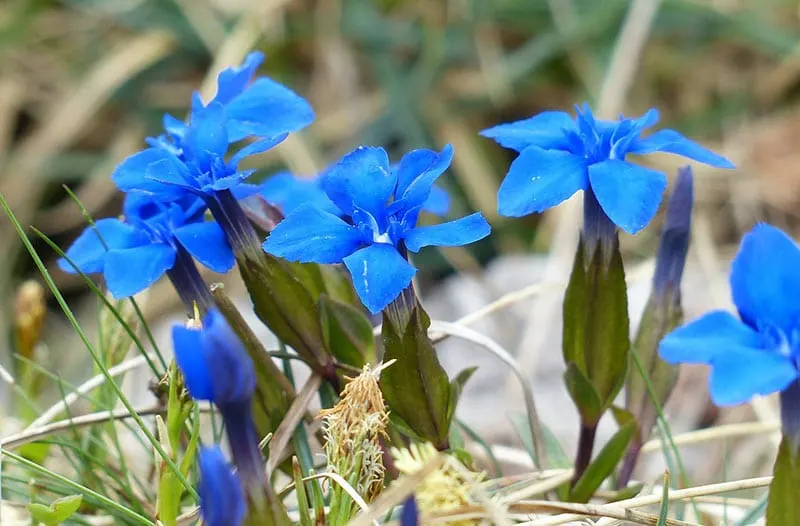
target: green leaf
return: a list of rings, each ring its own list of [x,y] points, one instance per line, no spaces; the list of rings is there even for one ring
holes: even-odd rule
[[[224,294],[223,287],[214,287],[212,291],[217,307],[233,330],[241,340],[247,352],[253,363],[256,376],[256,388],[253,400],[253,417],[259,436],[264,437],[276,430],[286,414],[295,396],[294,389],[286,377],[270,357],[258,338],[252,331],[240,313],[229,298]]]
[[[626,383],[625,407],[635,415],[640,424],[641,442],[646,441],[649,437],[657,418],[657,411],[647,386],[648,379],[659,406],[664,406],[677,381],[678,367],[666,363],[658,356],[658,346],[662,338],[680,324],[682,317],[680,306],[672,303],[667,296],[663,296],[659,302],[656,297],[651,295],[642,317],[632,349],[649,376],[647,380],[634,368],[630,369]]]
[[[613,471],[622,457],[636,430],[636,422],[631,422],[621,427],[603,448],[597,456],[590,464],[570,492],[570,500],[574,502],[587,502],[604,481]]]
[[[575,263],[565,297],[563,311],[564,320],[563,341],[563,354],[567,364],[574,363],[594,388],[604,410],[610,406],[624,383],[628,364],[628,355],[630,346],[627,292],[623,265],[618,243],[614,243],[610,256],[604,254],[599,246],[587,268],[584,263],[585,251],[581,240],[576,253]]]
[[[588,426],[593,426],[598,422],[603,413],[604,408],[595,388],[584,374],[575,363],[569,363],[564,374],[564,378],[567,389],[581,416],[581,420]]]
[[[82,495],[72,495],[60,498],[54,501],[48,506],[37,503],[29,503],[28,509],[33,519],[47,526],[55,526],[62,523],[74,514],[80,507],[82,503]]]
[[[547,457],[546,465],[554,469],[566,469],[572,467],[572,462],[563,449],[557,438],[548,427],[540,423],[542,431],[542,436]],[[531,428],[526,414],[522,413],[510,413],[509,417],[519,438],[523,446],[530,456],[535,466],[542,465],[538,461],[533,444],[533,440],[531,436]]]
[[[361,369],[366,362],[375,362],[375,338],[372,332],[372,325],[369,319],[358,309],[351,305],[332,298],[325,293],[319,297],[318,306],[321,330],[325,347],[331,355],[341,362]]]
[[[585,321],[589,307],[589,287],[582,239],[578,245],[571,274],[565,294],[563,305],[563,321],[562,350],[565,364],[575,364],[579,371],[586,372],[586,363],[585,359],[587,338]]]
[[[669,471],[665,471],[663,483],[662,496],[662,501],[661,503],[658,521],[656,526],[667,526],[668,515],[669,505],[669,498],[670,476]]]
[[[384,313],[382,334],[385,351],[384,361],[398,360],[381,374],[381,387],[385,398],[391,408],[392,414],[398,417],[421,438],[431,442],[439,449],[447,448],[450,423],[450,410],[452,391],[448,377],[440,363],[433,346],[427,334],[427,329],[430,323],[427,315],[417,303],[411,310],[406,327],[397,327],[388,315]]]
[[[800,523],[800,474],[800,456],[797,451],[793,451],[791,440],[784,435],[780,445],[778,455],[773,468],[773,479],[770,485],[766,514],[766,522],[768,526],[795,526]]]
[[[468,381],[477,369],[477,366],[472,366],[461,371],[455,376],[451,382],[451,388],[450,403],[448,409],[448,415],[447,417],[448,421],[452,421],[456,411],[461,392]]]

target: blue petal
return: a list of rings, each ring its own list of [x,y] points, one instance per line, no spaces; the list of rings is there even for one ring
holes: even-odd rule
[[[468,216],[450,222],[429,226],[417,227],[407,232],[404,238],[406,247],[413,252],[419,251],[424,246],[460,246],[472,243],[489,235],[491,228],[479,211]]]
[[[178,228],[173,231],[176,238],[187,251],[204,266],[218,273],[226,273],[232,268],[235,262],[235,257],[225,234],[219,225],[212,221],[189,224]]]
[[[148,242],[145,234],[115,218],[106,218],[96,221],[94,227],[88,226],[67,250],[66,255],[79,270],[86,274],[102,272],[107,254],[107,248],[112,249],[127,248]],[[58,258],[58,266],[64,271],[70,273],[76,273],[75,267],[63,258]]]
[[[217,79],[217,92],[213,100],[224,105],[229,103],[233,98],[241,94],[245,89],[252,78],[256,70],[262,63],[264,59],[264,54],[258,51],[254,51],[248,54],[241,66],[227,68],[220,72]]]
[[[137,190],[153,192],[153,183],[146,178],[149,166],[162,160],[172,158],[171,154],[163,149],[155,148],[149,148],[132,155],[128,157],[119,164],[113,172],[111,176],[112,180],[121,191],[126,192]],[[156,184],[155,190],[161,189],[161,185]]]
[[[192,113],[190,125],[187,130],[183,145],[183,150],[187,161],[194,163],[203,171],[209,171],[214,160],[224,156],[228,148],[228,137],[225,126],[225,109],[220,103],[212,101],[209,105]]]
[[[225,108],[228,139],[232,142],[251,136],[272,137],[302,129],[309,125],[314,119],[314,112],[307,101],[288,88],[270,79],[262,77],[258,79],[241,94],[229,102]]]
[[[109,251],[106,257],[104,272],[107,286],[113,297],[117,299],[130,297],[140,292],[155,282],[168,270],[173,267],[176,255],[175,251],[171,246],[164,244],[153,244],[133,248]]]
[[[663,173],[620,160],[613,159],[590,165],[588,170],[590,183],[600,205],[611,221],[629,234],[635,234],[647,225],[657,212],[667,181]]]
[[[386,244],[374,244],[357,251],[343,260],[351,274],[356,292],[363,303],[372,314],[377,314],[396,298],[411,282],[416,270],[408,261],[399,254],[394,246]]]
[[[710,389],[711,397],[715,404],[723,406],[740,404],[746,402],[756,395],[766,395],[783,390],[798,377],[798,372],[790,357],[778,353],[763,350],[739,348],[732,348],[714,358],[710,381]]]
[[[565,149],[569,146],[565,131],[569,130],[574,131],[576,127],[574,120],[569,114],[559,111],[546,111],[524,120],[498,125],[481,131],[480,135],[494,140],[503,147],[521,152],[530,146],[536,146],[545,149]]]
[[[659,354],[664,361],[674,364],[680,363],[707,364],[712,363],[715,358],[726,353],[732,348],[751,349],[763,349],[763,343],[760,335],[731,314],[725,311],[712,311],[704,316],[678,328],[665,336],[659,345]]]
[[[228,163],[231,166],[235,168],[244,159],[250,156],[265,152],[272,148],[287,138],[288,134],[283,134],[255,141],[254,141],[238,151],[237,153],[233,155]]]
[[[419,207],[427,201],[433,184],[450,165],[453,155],[453,148],[448,143],[440,153],[429,150],[416,150],[404,155],[400,162],[396,173],[397,179],[397,188],[395,194],[398,198],[392,205],[391,209],[410,209]]]
[[[251,175],[256,171],[251,169],[235,172],[227,176],[215,178],[210,184],[205,184],[202,189],[204,193],[211,193],[226,190],[233,190],[239,186]]]
[[[419,149],[408,152],[401,159],[396,168],[397,186],[395,194],[402,197],[413,183],[419,179],[422,175],[435,178],[442,174],[449,166],[452,160],[453,154],[453,150],[452,146],[448,144],[439,152],[427,149]],[[429,183],[432,184],[433,180]]]
[[[224,458],[218,447],[202,448],[199,454],[199,466],[201,478],[198,489],[200,500],[200,507],[203,523],[207,526],[239,526],[243,524],[247,508],[241,483]]]
[[[346,214],[352,216],[357,208],[363,209],[376,217],[383,216],[387,202],[395,189],[396,177],[390,169],[387,154],[383,148],[362,146],[348,154],[321,176],[321,183],[329,198]]]
[[[202,351],[202,333],[200,329],[192,328],[176,325],[172,331],[173,347],[176,362],[182,373],[186,387],[194,400],[211,401],[213,397],[212,380],[212,375]]]
[[[235,334],[223,316],[215,309],[211,309],[204,318],[202,336],[202,349],[208,369],[218,373],[212,374],[211,383],[214,403],[221,407],[244,404],[248,407],[255,388],[255,374],[253,364],[239,337]],[[225,374],[218,374],[221,370]]]
[[[767,224],[759,224],[744,236],[738,253],[733,262],[730,278],[733,298],[743,320],[754,327],[762,328],[767,325],[775,326],[788,335],[797,327],[800,316],[800,250],[795,242],[779,229]]]
[[[444,216],[448,213],[450,206],[450,197],[446,190],[443,189],[436,185],[433,185],[430,194],[423,205],[422,209],[427,212],[440,216]]]
[[[347,223],[337,216],[321,210],[310,204],[305,204],[300,206],[276,226],[262,246],[265,252],[291,261],[310,262],[325,264],[339,263],[346,257],[362,246],[364,241],[358,229]]]
[[[419,526],[419,513],[417,504],[413,494],[405,501],[405,502],[402,508],[400,519],[400,526]]]
[[[682,156],[715,167],[732,169],[736,166],[727,159],[701,146],[685,137],[676,131],[668,129],[662,129],[645,138],[633,142],[629,149],[629,153],[639,154],[643,155],[657,152],[670,153]]]
[[[185,164],[172,155],[152,163],[148,166],[145,177],[145,183],[136,188],[151,194],[162,200],[176,200],[186,197],[187,192],[196,192],[199,185]]]
[[[507,175],[501,185],[498,194],[498,210],[502,216],[519,217],[534,213],[539,213],[562,202],[579,190],[585,189],[588,183],[585,159],[559,150],[545,150],[537,146],[531,146],[523,151],[511,164]]]
[[[173,138],[182,139],[186,130],[186,124],[184,121],[180,120],[169,114],[164,114],[162,121],[163,127],[169,136]]]
[[[305,203],[312,204],[317,208],[326,212],[337,215],[342,213],[333,203],[322,188],[319,179],[299,178],[288,172],[284,172],[269,177],[263,184],[261,188],[261,195],[269,202],[280,207],[285,217],[291,214],[296,208]]]

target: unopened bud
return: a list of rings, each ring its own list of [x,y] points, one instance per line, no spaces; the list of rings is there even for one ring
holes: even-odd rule
[[[33,358],[35,348],[41,337],[46,311],[45,290],[39,282],[32,280],[28,280],[21,284],[17,292],[14,313],[14,328],[17,353],[29,359]]]

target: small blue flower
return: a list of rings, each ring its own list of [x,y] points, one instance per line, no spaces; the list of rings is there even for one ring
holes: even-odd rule
[[[407,499],[403,505],[400,518],[400,526],[419,526],[419,516],[418,507],[414,496],[413,494],[407,498]]]
[[[406,258],[406,249],[415,252],[426,246],[459,246],[474,242],[488,235],[491,229],[480,213],[438,225],[417,227],[418,216],[429,197],[433,183],[449,167],[454,151],[448,145],[440,152],[422,149],[410,152],[402,158],[396,170],[391,170],[386,150],[376,147],[361,147],[347,155],[323,175],[321,183],[329,199],[337,206],[343,218],[308,204],[301,205],[274,229],[263,245],[266,252],[293,261],[327,264],[344,263],[352,275],[355,288],[364,305],[373,313],[379,312],[396,298],[410,283],[416,271]]]
[[[710,390],[713,401],[719,405],[732,405],[745,402],[757,395],[764,395],[784,390],[798,378],[798,365],[800,358],[800,282],[800,247],[780,229],[761,223],[744,237],[739,251],[733,263],[730,278],[733,300],[739,314],[739,319],[726,311],[714,311],[670,333],[662,340],[659,351],[662,358],[669,363],[701,363],[711,365]]]
[[[208,526],[239,526],[243,523],[247,508],[241,484],[238,478],[229,465],[218,447],[205,447],[200,450],[199,459],[200,481],[198,491],[200,498],[200,509],[204,524]]]
[[[257,52],[249,54],[242,66],[225,70],[219,74],[217,95],[206,105],[195,92],[188,124],[168,115],[164,119],[165,135],[147,140],[151,147],[129,157],[120,164],[112,175],[112,179],[122,191],[138,190],[150,193],[162,200],[178,199],[189,193],[209,199],[222,191],[233,190],[239,199],[245,196],[237,193],[253,170],[238,171],[239,162],[249,156],[266,151],[282,141],[289,133],[302,129],[313,121],[314,113],[307,101],[289,89],[265,77],[252,80],[255,71],[263,60],[263,55]],[[259,139],[240,149],[227,160],[229,145],[249,137]]]
[[[243,405],[248,413],[255,386],[255,375],[252,362],[241,342],[217,309],[211,309],[202,320],[202,328],[175,326],[172,333],[176,361],[183,374],[187,388],[193,399],[211,401],[224,413],[229,407],[238,412]]]
[[[62,257],[58,262],[59,267],[66,272],[75,273],[77,269],[86,274],[103,273],[109,290],[114,298],[125,298],[136,294],[151,285],[166,273],[172,278],[182,296],[185,291],[178,287],[178,282],[202,281],[190,256],[215,272],[226,273],[234,264],[233,254],[220,227],[216,223],[202,221],[203,203],[195,198],[167,204],[154,201],[144,194],[130,193],[124,203],[124,220],[113,218],[100,219],[81,234],[65,253],[75,267]]]
[[[215,404],[222,415],[234,462],[247,493],[254,494],[265,490],[267,482],[256,430],[252,418],[252,401],[256,383],[255,373],[252,361],[242,343],[221,314],[213,307],[207,313],[202,322],[202,327],[190,326],[174,326],[172,332],[175,360],[183,375],[186,387],[193,399],[209,401]]]
[[[286,217],[301,205],[308,203],[323,211],[341,216],[343,212],[329,199],[322,185],[323,175],[309,178],[298,177],[288,172],[281,172],[270,177],[262,184],[260,193],[268,202],[278,206]],[[447,192],[434,184],[422,210],[436,215],[443,216],[448,212],[450,204]],[[394,165],[393,170],[398,167]]]
[[[576,119],[561,111],[549,111],[521,121],[499,125],[482,131],[481,135],[493,139],[502,146],[519,152],[519,156],[513,161],[498,193],[499,212],[503,215],[517,217],[540,212],[559,204],[580,190],[593,192],[603,211],[612,222],[628,233],[634,234],[648,224],[657,211],[666,183],[665,174],[625,161],[628,154],[672,153],[719,168],[734,168],[730,161],[700,146],[673,130],[663,129],[642,138],[641,133],[657,123],[659,116],[657,110],[651,109],[642,117],[633,119],[620,116],[618,121],[595,120],[588,105],[576,109]]]
[[[666,218],[657,257],[653,281],[653,292],[657,298],[668,298],[671,304],[678,306],[680,302],[680,285],[687,255],[690,239],[692,211],[694,199],[693,176],[691,168],[687,166],[679,170],[674,190],[668,204]]]

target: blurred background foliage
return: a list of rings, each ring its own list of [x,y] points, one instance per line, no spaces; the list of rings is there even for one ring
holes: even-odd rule
[[[260,179],[283,169],[310,176],[360,143],[385,145],[397,157],[409,148],[455,146],[455,165],[441,183],[452,193],[454,215],[481,208],[493,224],[495,235],[471,248],[425,253],[423,284],[456,269],[471,272],[499,254],[547,249],[552,225],[547,216],[508,221],[496,216],[496,189],[513,156],[476,134],[479,130],[502,121],[516,120],[546,109],[566,109],[583,100],[597,105],[603,86],[612,81],[607,68],[630,3],[622,0],[5,0],[0,3],[0,189],[24,225],[34,225],[65,247],[83,228],[86,220],[61,186],[72,187],[93,217],[119,214],[122,198],[108,178],[114,164],[143,146],[143,137],[158,133],[163,112],[185,116],[192,91],[199,87],[207,96],[219,68],[238,62],[251,49],[263,49],[268,57],[261,71],[286,84],[310,100],[318,115],[315,124],[256,161]],[[698,168],[699,220],[708,227],[699,234],[718,244],[736,243],[739,233],[759,218],[790,229],[796,222],[800,189],[797,138],[800,127],[800,2],[785,0],[662,0],[652,22],[630,90],[622,102],[624,113],[636,115],[655,105],[662,111],[663,125],[673,127],[732,158],[741,168],[733,174]],[[36,273],[5,218],[0,219],[0,293],[8,310],[17,284]],[[624,244],[632,257],[653,248],[656,227]],[[80,281],[55,270],[58,285],[73,295],[87,291]],[[666,156],[652,161],[673,175],[678,164]],[[166,310],[177,299],[165,291],[154,303]],[[55,255],[42,243],[38,245],[53,269]]]

